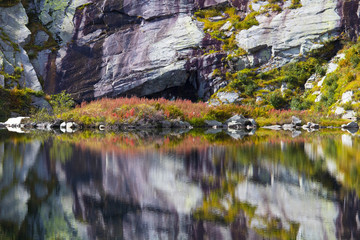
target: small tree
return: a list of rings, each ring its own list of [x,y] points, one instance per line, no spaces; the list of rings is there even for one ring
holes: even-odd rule
[[[72,108],[74,107],[75,103],[70,94],[68,94],[64,91],[61,92],[61,93],[54,95],[51,96],[50,103],[53,108],[55,116],[56,115],[68,111]]]

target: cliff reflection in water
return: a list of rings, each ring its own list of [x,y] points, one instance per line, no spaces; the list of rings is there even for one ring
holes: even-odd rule
[[[0,136],[0,239],[360,239],[359,227],[360,155],[360,139],[343,132],[303,133],[300,137],[292,138],[291,134],[266,131],[259,131],[240,140],[233,140],[227,133],[205,134],[194,132],[183,134],[151,134],[140,133],[104,134],[92,132],[84,132],[71,135],[39,134],[16,135],[3,131]]]

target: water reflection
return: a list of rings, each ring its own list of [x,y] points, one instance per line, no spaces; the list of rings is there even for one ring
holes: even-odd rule
[[[294,138],[291,133],[281,133],[269,131],[258,131],[252,136],[243,135],[236,140],[230,134],[222,132],[215,133],[137,133],[105,134],[93,132],[85,132],[73,134],[18,134],[1,131],[0,139],[0,239],[356,239],[360,239],[359,202],[360,145],[359,137],[342,132],[304,133]]]

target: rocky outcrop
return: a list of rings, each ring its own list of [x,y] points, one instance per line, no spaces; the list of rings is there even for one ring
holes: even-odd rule
[[[223,54],[201,58],[193,58],[195,49],[207,44],[214,44],[210,41],[204,41],[206,37],[200,25],[190,17],[192,10],[199,6],[216,4],[216,2],[195,4],[191,1],[165,1],[133,2],[101,1],[95,2],[76,12],[74,20],[75,28],[72,43],[61,48],[54,59],[53,64],[49,63],[48,68],[56,67],[56,71],[48,71],[45,87],[48,92],[53,93],[65,90],[75,94],[76,99],[91,99],[106,96],[118,96],[127,95],[148,96],[172,88],[180,87],[190,83],[200,97],[204,97],[211,88],[210,83],[206,84],[198,80],[206,78],[222,62]]]
[[[261,15],[257,17],[259,25],[240,32],[236,37],[238,45],[252,54],[257,53],[266,49],[271,49],[271,67],[279,67],[289,62],[295,58],[305,54],[314,49],[321,47],[323,43],[330,40],[335,37],[339,36],[342,29],[342,20],[341,16],[338,12],[338,2],[334,0],[301,0],[302,7],[297,9],[285,9],[279,14],[273,13],[266,15]]]
[[[21,3],[0,12],[1,16],[0,27],[2,32],[9,36],[9,40],[0,41],[0,64],[6,74],[13,74],[18,66],[22,70],[19,84],[41,91],[41,85],[39,79],[43,80],[46,93],[58,93],[64,90],[71,92],[77,101],[89,100],[105,96],[112,97],[134,95],[156,97],[165,96],[169,98],[178,97],[209,99],[212,93],[227,84],[224,77],[226,72],[261,66],[265,69],[269,69],[281,66],[309,52],[322,46],[324,42],[336,39],[343,31],[354,40],[359,33],[358,1],[328,0],[301,0],[302,8],[290,9],[290,0],[281,4],[282,11],[259,14],[256,18],[259,24],[246,30],[229,32],[229,36],[236,34],[236,44],[247,51],[246,55],[234,57],[229,61],[225,58],[231,53],[222,49],[222,40],[211,38],[209,33],[203,32],[203,25],[192,16],[197,9],[226,4],[236,7],[242,20],[251,10],[260,11],[269,2],[265,1],[254,3],[249,8],[250,0],[178,0],[174,1],[162,0],[140,1],[93,0],[57,1],[34,0],[27,1],[26,13]],[[30,34],[26,26],[29,20],[28,16],[32,16],[31,21],[38,22],[43,28]],[[51,38],[56,46],[47,47]],[[213,74],[215,69],[220,71],[220,77]],[[0,79],[0,85],[6,85],[6,80]],[[31,50],[31,44],[35,45],[36,52]],[[228,18],[226,14],[222,13],[221,18]]]
[[[1,81],[3,86],[13,86],[18,84],[22,87],[27,87],[37,91],[43,90],[34,68],[30,62],[29,58],[26,52],[23,48],[28,41],[31,33],[30,32],[26,25],[29,21],[28,17],[21,3],[9,8],[0,8],[0,70],[0,74],[4,76],[12,76],[12,78],[6,77]]]

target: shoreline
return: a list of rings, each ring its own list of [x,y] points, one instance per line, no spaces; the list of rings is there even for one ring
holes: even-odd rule
[[[309,132],[319,131],[323,129],[338,129],[347,130],[351,133],[356,133],[359,129],[358,122],[354,121],[339,126],[335,124],[328,126],[322,126],[316,123],[309,122],[305,124],[302,124],[302,120],[292,115],[292,122],[283,124],[275,124],[263,126],[259,126],[254,119],[246,118],[241,115],[235,115],[223,123],[215,120],[205,120],[203,126],[192,126],[189,122],[180,120],[165,120],[150,124],[142,121],[132,123],[115,124],[105,123],[89,124],[77,123],[73,121],[66,121],[59,119],[53,121],[41,122],[36,122],[27,117],[23,117],[11,118],[4,123],[0,123],[0,129],[13,129],[49,131],[54,130],[58,130],[64,133],[71,133],[76,131],[91,130],[118,132],[164,130],[192,130],[190,129],[209,131],[215,131],[219,130],[223,131],[236,131],[249,132],[260,129],[263,129],[275,131],[284,131],[297,132],[303,130]]]

